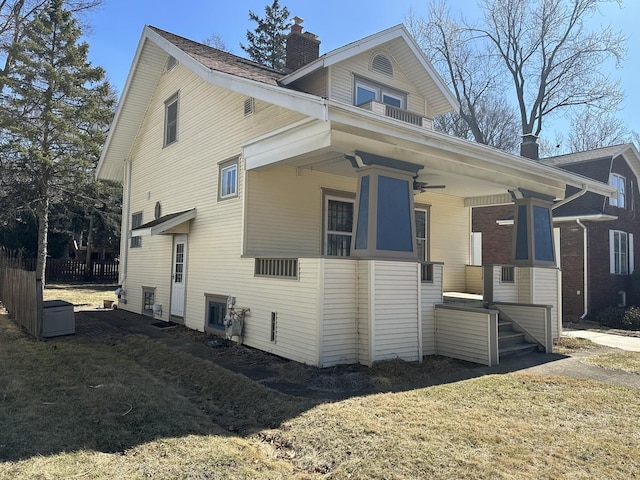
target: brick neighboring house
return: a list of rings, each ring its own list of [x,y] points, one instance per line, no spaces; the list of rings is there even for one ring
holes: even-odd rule
[[[640,176],[640,156],[634,144],[629,143],[541,159],[541,163],[557,167],[593,179],[608,183],[618,189],[616,194],[609,198],[588,191],[570,202],[557,206],[553,211],[554,228],[556,243],[559,237],[559,265],[562,271],[562,290],[563,314],[565,318],[573,318],[595,313],[609,306],[628,305],[640,302],[640,292],[634,292],[630,275],[636,267],[634,239],[640,232],[640,196],[638,192],[638,180]],[[481,238],[482,248],[482,264],[511,264],[514,208],[511,204],[474,208],[472,216],[472,230],[475,236]],[[566,190],[565,199],[578,194],[580,189],[568,186]]]

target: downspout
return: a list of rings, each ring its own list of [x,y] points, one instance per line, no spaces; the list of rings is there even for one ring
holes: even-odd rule
[[[587,277],[588,270],[587,253],[587,228],[578,218],[576,222],[583,230],[583,269],[584,273],[583,278],[583,313],[580,318],[583,319],[588,315]],[[588,187],[585,183],[581,189],[581,190],[570,196],[558,202],[551,207],[553,210],[578,198],[588,192]]]
[[[120,255],[119,278],[119,283],[120,287],[123,287],[127,274],[129,239],[130,206],[131,192],[131,161],[126,159],[125,164],[123,195],[123,212],[121,235]]]
[[[585,185],[583,185],[582,189],[574,194],[552,205],[552,210],[557,208],[572,201],[588,192],[588,187],[585,183]]]
[[[584,311],[580,318],[583,319],[587,316],[588,312],[588,270],[587,247],[587,227],[579,220],[581,219],[576,219],[576,222],[583,230],[583,293],[584,300],[583,301],[583,305]]]

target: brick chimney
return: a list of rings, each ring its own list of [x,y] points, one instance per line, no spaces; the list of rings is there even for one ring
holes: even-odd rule
[[[528,158],[535,160],[539,160],[539,146],[537,143],[537,136],[533,134],[526,134],[522,136],[522,142],[520,148],[520,156]]]
[[[314,34],[308,32],[302,33],[302,27],[303,19],[296,16],[293,19],[294,22],[291,27],[291,30],[286,39],[286,59],[285,68],[287,72],[292,72],[316,60],[319,56],[319,48],[320,42]]]

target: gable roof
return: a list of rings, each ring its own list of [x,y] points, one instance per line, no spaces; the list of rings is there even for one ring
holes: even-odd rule
[[[541,159],[540,161],[545,164],[558,167],[564,170],[583,175],[605,183],[609,183],[609,177],[613,160],[619,157],[623,157],[636,177],[640,180],[640,157],[634,143],[625,143],[579,152]],[[606,200],[604,196],[589,192],[582,196],[554,210],[554,217],[580,217],[598,214],[602,215],[605,211]],[[566,198],[577,192],[577,188],[567,186],[566,193]]]
[[[640,155],[637,149],[633,143],[624,143],[580,152],[544,158],[539,161],[545,164],[559,167],[567,170],[576,171],[570,168],[571,165],[599,160],[605,160],[610,161],[620,156],[623,156],[638,179],[640,179]],[[608,181],[608,178],[603,181]]]
[[[320,69],[327,67],[383,45],[387,47],[394,58],[412,58],[418,62],[402,62],[403,70],[414,83],[424,98],[428,98],[434,117],[460,108],[459,104],[449,88],[433,67],[421,49],[407,30],[404,25],[399,24],[331,51],[321,56],[316,60],[304,66],[281,79],[282,85],[288,85]]]
[[[111,127],[96,169],[96,178],[112,180],[122,180],[124,175],[124,163],[128,158],[168,59],[172,56],[208,83],[289,109],[295,110],[314,118],[326,118],[326,100],[318,96],[281,87],[277,80],[282,77],[281,73],[250,61],[164,31],[155,27],[145,26],[143,31],[112,122]]]

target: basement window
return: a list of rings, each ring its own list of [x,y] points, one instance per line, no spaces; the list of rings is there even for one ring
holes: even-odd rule
[[[206,327],[220,330],[218,329],[224,329],[224,320],[227,314],[227,297],[222,295],[205,294],[205,301]]]
[[[142,288],[143,292],[143,305],[142,314],[146,316],[154,316],[153,309],[153,305],[155,302],[155,288],[151,287],[147,287],[143,286]]]

